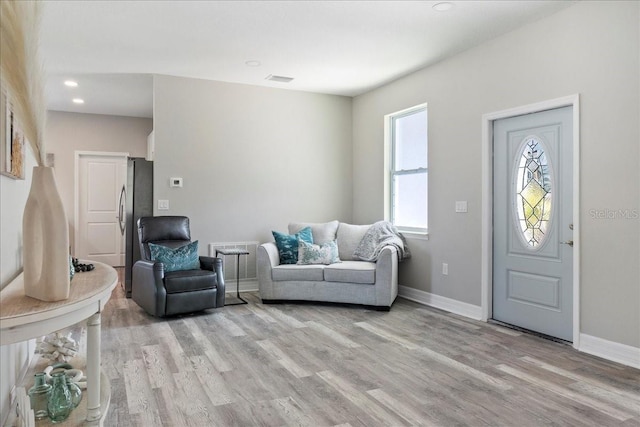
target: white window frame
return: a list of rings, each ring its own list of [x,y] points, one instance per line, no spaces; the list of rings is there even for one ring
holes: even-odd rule
[[[427,153],[428,153],[428,115],[427,103],[423,103],[400,111],[385,115],[384,126],[385,124],[385,148],[384,152],[385,174],[384,208],[385,214],[385,220],[394,223],[394,211],[393,207],[394,193],[394,176],[406,174],[424,173],[428,176],[428,154],[427,155],[427,166],[423,168],[395,171],[395,130],[394,126],[395,120],[420,111],[425,111],[427,122]],[[401,232],[426,237],[428,234],[428,206],[427,209],[426,227],[409,227],[400,225],[396,225]],[[427,199],[428,197],[428,180],[427,182]]]

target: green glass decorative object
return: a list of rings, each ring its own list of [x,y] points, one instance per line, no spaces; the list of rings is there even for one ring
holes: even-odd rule
[[[30,400],[31,409],[33,410],[36,419],[42,419],[48,417],[48,409],[47,407],[49,398],[51,394],[52,386],[46,383],[46,377],[44,372],[35,373],[35,385],[29,389],[28,393]]]
[[[72,409],[75,409],[79,404],[82,398],[82,393],[81,389],[77,384],[73,382],[69,376],[66,376],[67,384],[71,397]]]
[[[72,409],[72,405],[71,394],[67,385],[67,378],[65,372],[57,372],[52,375],[53,384],[50,398],[48,404],[48,411],[50,420],[54,423],[58,423],[67,419]]]

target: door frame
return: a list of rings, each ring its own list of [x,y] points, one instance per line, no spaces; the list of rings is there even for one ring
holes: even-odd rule
[[[579,94],[575,94],[563,97],[485,114],[482,117],[482,213],[481,300],[482,321],[487,321],[492,318],[493,310],[492,304],[493,280],[493,122],[497,120],[569,106],[573,109],[573,176],[572,180],[573,184],[573,269],[573,347],[579,349],[580,327],[580,215],[580,117]]]
[[[124,157],[125,159],[129,157],[129,152],[116,152],[94,151],[88,151],[76,150],[74,153],[74,225],[73,223],[74,230],[73,254],[79,246],[79,239],[80,233],[78,232],[80,219],[79,214],[80,209],[79,204],[79,200],[80,182],[79,184],[80,173],[79,169],[80,163],[80,158],[84,156],[103,157]],[[124,181],[126,186],[126,176]]]

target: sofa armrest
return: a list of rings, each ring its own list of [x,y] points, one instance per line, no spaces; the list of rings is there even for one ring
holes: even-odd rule
[[[390,307],[396,298],[398,293],[398,251],[396,247],[391,245],[383,248],[376,263],[376,305]]]
[[[278,250],[275,242],[268,242],[261,245],[260,246],[266,253],[268,257],[269,263],[272,268],[280,265],[280,258]]]
[[[280,264],[279,253],[276,244],[273,242],[268,242],[259,246],[257,252],[257,260],[258,280],[260,296],[263,299],[273,299],[273,290],[272,269]]]

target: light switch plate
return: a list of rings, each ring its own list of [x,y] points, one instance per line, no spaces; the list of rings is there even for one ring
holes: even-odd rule
[[[456,201],[455,204],[455,212],[458,213],[465,213],[468,211],[467,208],[467,201]]]
[[[158,203],[158,210],[169,210],[169,200],[160,200],[159,198]]]
[[[180,177],[171,177],[170,180],[170,186],[173,187],[183,187],[183,179]]]

